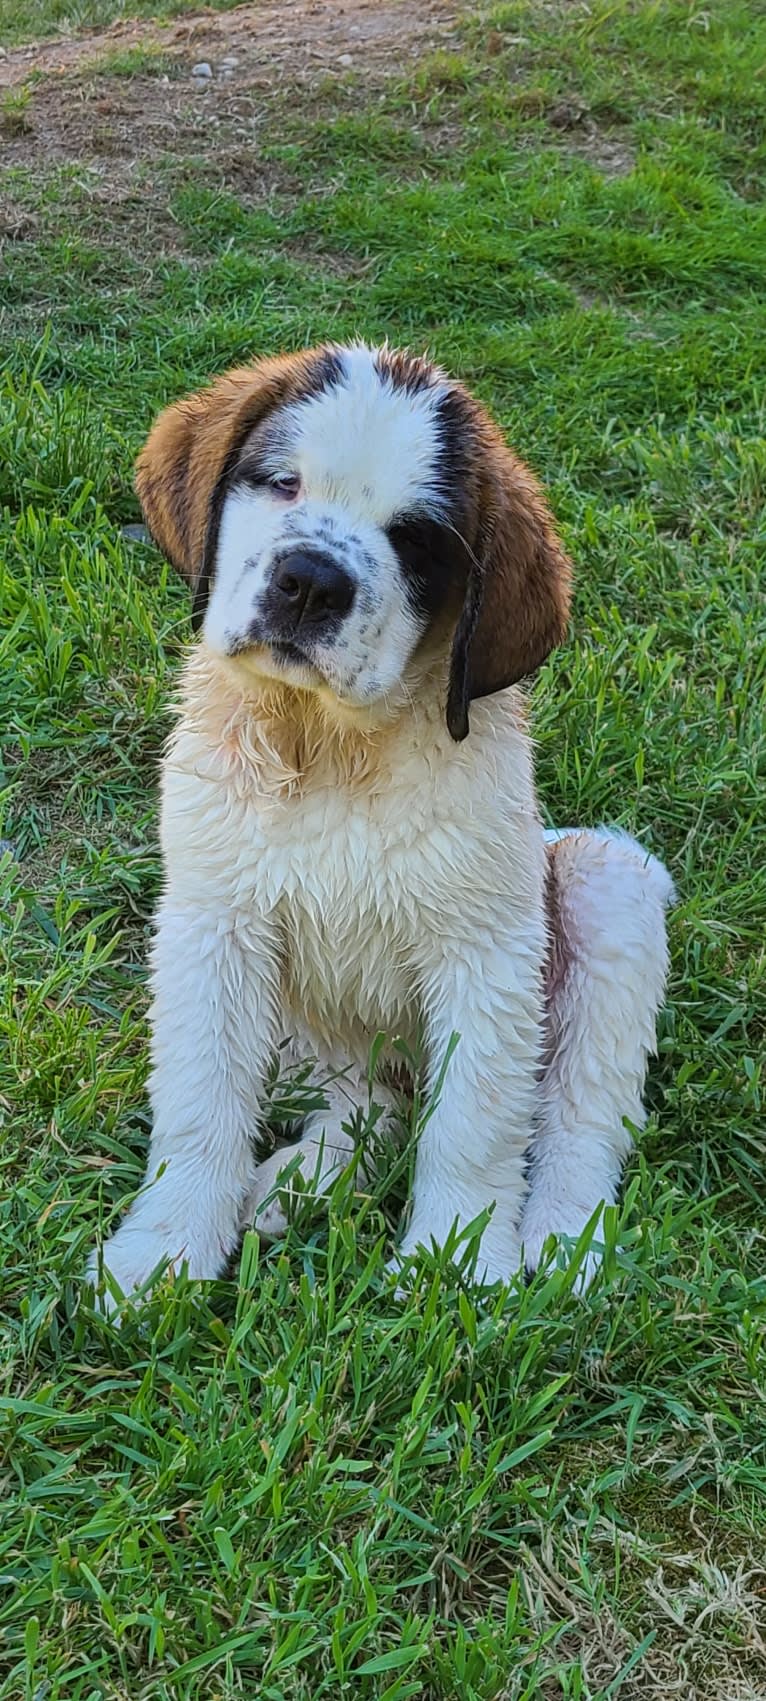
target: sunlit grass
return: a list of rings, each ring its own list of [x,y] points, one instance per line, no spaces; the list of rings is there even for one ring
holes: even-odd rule
[[[758,1624],[764,1584],[764,808],[764,278],[762,17],[734,0],[707,12],[639,0],[627,7],[506,5],[467,25],[455,49],[368,96],[361,77],[339,78],[304,106],[277,92],[257,146],[274,184],[260,199],[228,179],[225,139],[213,161],[169,152],[110,203],[93,160],[7,175],[7,197],[34,234],[9,246],[0,288],[7,357],[0,393],[0,709],[5,817],[0,871],[6,974],[0,985],[4,1506],[0,1542],[0,1695],[69,1701],[209,1698],[518,1701],[755,1697],[763,1683]],[[329,1221],[301,1212],[284,1245],[264,1253],[251,1235],[230,1282],[163,1290],[119,1332],[93,1315],[80,1279],[91,1242],[140,1183],[148,1130],[144,958],[159,883],[154,782],[176,673],[189,633],[186,594],[152,550],[121,533],[137,517],[130,464],[158,404],[248,354],[353,333],[424,345],[479,391],[546,482],[578,568],[573,636],[534,688],[541,797],[552,820],[623,823],[669,862],[681,899],[671,921],[673,972],[643,1134],[603,1277],[584,1301],[559,1271],[487,1301],[464,1268],[426,1263],[407,1306],[395,1300],[384,1268],[405,1177],[367,1193],[350,1175],[337,1188]],[[54,29],[65,14],[48,5],[17,15],[19,31]],[[604,136],[620,149],[611,174],[598,164]],[[152,72],[144,58],[112,69],[123,79]]]

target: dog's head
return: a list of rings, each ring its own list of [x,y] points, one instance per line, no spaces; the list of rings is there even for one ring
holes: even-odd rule
[[[211,648],[249,673],[331,695],[350,711],[407,700],[422,653],[442,650],[450,657],[446,714],[453,738],[467,735],[469,701],[499,691],[534,671],[565,633],[571,571],[540,490],[527,468],[511,453],[485,411],[468,393],[423,358],[355,345],[280,357],[239,369],[160,415],[138,460],[137,488],[152,536],[193,587],[195,625]]]

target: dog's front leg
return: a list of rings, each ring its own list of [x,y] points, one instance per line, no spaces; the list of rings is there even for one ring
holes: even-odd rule
[[[525,1156],[530,1143],[541,1049],[541,963],[544,946],[542,920],[537,918],[516,930],[499,927],[496,933],[446,946],[441,941],[423,975],[429,1083],[433,1093],[454,1033],[460,1036],[446,1071],[439,1099],[422,1131],[417,1155],[411,1219],[400,1248],[400,1257],[411,1255],[419,1245],[443,1244],[455,1221],[465,1226],[488,1207],[494,1208],[481,1242],[477,1271],[485,1280],[506,1279],[516,1270],[520,1256],[518,1227],[525,1194]]]
[[[213,1278],[222,1270],[237,1241],[244,1201],[251,1187],[255,1166],[250,1149],[266,1071],[277,1037],[279,959],[274,924],[251,916],[245,921],[225,909],[210,910],[166,899],[161,909],[153,955],[152,1072],[149,1082],[154,1124],[145,1185],[116,1232],[103,1249],[103,1261],[124,1294],[144,1283],[159,1263],[186,1264],[192,1277]],[[92,1281],[98,1277],[98,1255],[89,1266]]]

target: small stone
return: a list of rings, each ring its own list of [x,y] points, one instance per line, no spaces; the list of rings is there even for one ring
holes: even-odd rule
[[[149,534],[147,528],[141,524],[128,524],[121,527],[122,536],[128,541],[134,543],[149,543]]]
[[[238,57],[234,55],[226,55],[220,62],[220,69],[227,71],[231,71],[237,68],[240,62]]]
[[[352,65],[353,63],[352,55],[346,53],[339,55],[338,62],[341,66],[348,67]]]
[[[199,62],[192,67],[192,77],[201,81],[211,79],[212,77],[212,68],[208,62]]]

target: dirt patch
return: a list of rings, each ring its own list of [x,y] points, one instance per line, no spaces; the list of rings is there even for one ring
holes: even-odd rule
[[[167,211],[167,167],[177,176],[193,164],[194,178],[233,191],[244,206],[262,204],[273,193],[300,192],[286,165],[263,161],[260,140],[265,133],[273,140],[275,115],[287,100],[310,108],[324,98],[333,82],[345,91],[349,110],[355,110],[354,91],[362,82],[366,92],[400,74],[407,62],[450,45],[455,35],[455,16],[441,0],[394,0],[382,5],[375,0],[299,0],[292,4],[247,4],[221,14],[207,10],[165,23],[148,20],[120,22],[107,29],[9,52],[0,63],[0,88],[12,102],[24,90],[24,125],[3,134],[3,163],[37,182],[54,167],[76,163],[85,168],[79,188],[86,234],[95,221],[107,239],[121,236],[156,255],[183,252],[184,242]],[[0,238],[16,244],[34,235],[35,215],[22,194],[10,193],[0,205]],[[56,221],[48,208],[46,227]]]
[[[375,0],[294,0],[286,5],[248,4],[220,14],[205,10],[164,24],[149,20],[126,21],[70,40],[59,40],[10,51],[0,63],[0,89],[25,81],[34,71],[54,75],[83,71],[106,56],[149,47],[210,64],[215,85],[216,62],[235,56],[239,64],[231,69],[243,83],[252,84],[268,72],[268,86],[295,85],[354,69],[365,76],[373,69],[382,74],[400,73],[403,60],[448,44],[454,31],[455,14],[439,0],[416,0],[385,5]]]
[[[634,169],[636,158],[635,150],[620,138],[606,134],[594,123],[590,122],[582,131],[566,138],[568,150],[584,160],[607,177],[627,176]]]
[[[230,143],[254,142],[263,105],[252,88],[212,82],[203,92],[193,87],[191,76],[177,80],[166,75],[140,74],[127,78],[89,73],[86,66],[81,74],[44,82],[34,90],[25,134],[4,140],[3,162],[33,170],[67,162],[100,163],[104,168],[100,174],[105,191],[135,179],[137,165],[172,157],[203,159],[218,149],[222,131]],[[257,153],[250,158],[251,173],[258,176]]]
[[[605,132],[593,118],[585,105],[576,99],[560,102],[550,108],[541,108],[550,127],[562,135],[568,151],[585,160],[606,176],[628,175],[635,165],[635,152],[619,134]]]

